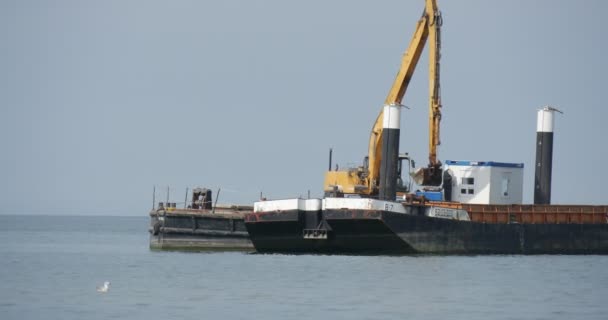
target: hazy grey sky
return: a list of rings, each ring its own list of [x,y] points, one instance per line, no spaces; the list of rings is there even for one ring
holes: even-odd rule
[[[183,201],[186,186],[222,187],[220,202],[252,203],[262,190],[269,199],[321,193],[329,146],[334,146],[334,159],[342,166],[359,163],[366,154],[369,132],[391,84],[424,5],[424,0],[394,1],[176,1],[0,0],[0,213],[41,213],[145,215],[151,206],[152,187],[172,186],[172,201]],[[441,160],[488,160],[525,163],[524,202],[532,202],[537,109],[548,103],[566,112],[556,117],[553,177],[553,203],[608,204],[605,163],[608,156],[605,94],[608,71],[605,18],[607,1],[438,1],[444,17],[441,79],[443,106]],[[403,102],[412,108],[402,113],[401,152],[409,151],[421,165],[427,162],[428,69],[426,51]]]

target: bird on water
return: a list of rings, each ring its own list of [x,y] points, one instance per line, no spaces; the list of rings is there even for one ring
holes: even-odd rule
[[[105,281],[102,286],[98,286],[97,288],[97,292],[103,293],[107,293],[109,291],[110,283],[109,281]]]

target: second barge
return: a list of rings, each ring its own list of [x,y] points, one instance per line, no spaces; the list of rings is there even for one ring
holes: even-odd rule
[[[185,208],[176,208],[175,203],[161,203],[149,213],[150,217],[150,248],[154,250],[217,251],[255,251],[244,224],[244,216],[254,209],[250,206],[226,205],[212,205],[211,196],[211,190],[200,188],[193,189],[192,202]]]

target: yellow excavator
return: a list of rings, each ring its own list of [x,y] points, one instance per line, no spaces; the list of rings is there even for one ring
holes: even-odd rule
[[[399,155],[398,151],[400,111],[401,103],[409,84],[426,42],[429,41],[429,87],[430,91],[429,120],[429,163],[427,167],[420,168],[412,174],[414,181],[423,186],[439,186],[442,182],[442,164],[437,158],[437,147],[440,143],[439,139],[441,114],[440,79],[440,58],[442,17],[435,0],[425,0],[425,8],[407,50],[403,56],[401,66],[382,108],[373,126],[370,136],[368,154],[362,166],[341,170],[331,171],[331,164],[325,175],[324,190],[326,194],[341,195],[358,195],[364,197],[379,198],[385,200],[395,200],[395,193],[401,191],[409,191],[401,182],[401,160],[410,160],[406,155]]]

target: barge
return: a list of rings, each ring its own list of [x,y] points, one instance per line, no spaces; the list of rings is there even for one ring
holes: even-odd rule
[[[256,250],[261,253],[379,254],[608,254],[608,206],[566,205],[480,205],[449,202],[420,201],[398,202],[372,199],[334,198],[329,197],[322,199],[298,199],[255,202],[254,212],[245,216],[245,224]]]
[[[159,203],[158,207],[151,210],[149,214],[150,218],[150,248],[156,250],[219,251],[254,251],[253,245],[249,238],[244,222],[244,216],[253,210],[253,206],[227,205],[212,205],[211,196],[211,189],[197,188],[192,191],[192,202],[185,208],[176,208],[176,203]]]
[[[407,193],[397,193],[398,200],[385,200],[359,196],[330,194],[322,199],[292,199],[255,202],[254,211],[245,215],[245,224],[256,250],[262,253],[384,254],[608,254],[608,205],[575,205],[521,204],[523,191],[523,164],[486,161],[449,161],[445,163],[441,187]]]

